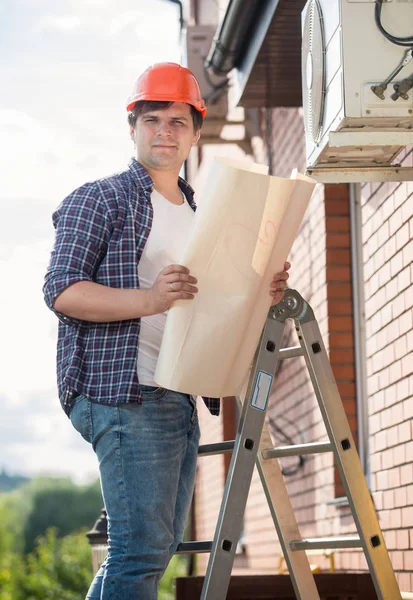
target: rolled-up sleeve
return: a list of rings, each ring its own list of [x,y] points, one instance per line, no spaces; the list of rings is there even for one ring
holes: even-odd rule
[[[53,222],[56,232],[55,241],[45,279],[43,291],[46,304],[64,322],[68,324],[77,322],[77,320],[63,315],[54,309],[54,303],[58,295],[65,289],[72,284],[82,280],[93,281],[98,267],[106,253],[109,237],[108,213],[105,200],[96,183],[91,183],[83,186],[74,192],[64,200],[53,215]]]

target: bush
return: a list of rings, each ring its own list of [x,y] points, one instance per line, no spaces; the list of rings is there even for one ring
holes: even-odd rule
[[[55,528],[49,528],[45,535],[37,539],[34,550],[26,557],[24,567],[16,579],[13,600],[84,600],[92,578],[91,550],[84,532],[62,538],[58,538]]]

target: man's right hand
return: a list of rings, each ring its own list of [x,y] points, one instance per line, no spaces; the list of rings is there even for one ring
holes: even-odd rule
[[[173,302],[180,299],[187,300],[192,300],[199,289],[194,285],[197,281],[196,277],[191,276],[188,268],[181,265],[169,265],[160,272],[153,285],[150,291],[151,301],[153,310],[153,314],[161,313],[169,309]]]

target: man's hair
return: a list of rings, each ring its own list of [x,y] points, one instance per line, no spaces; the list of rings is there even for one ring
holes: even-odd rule
[[[155,110],[163,110],[168,108],[175,102],[171,101],[148,101],[144,100],[142,101],[138,101],[130,112],[128,112],[128,122],[131,127],[135,127],[138,117]],[[203,124],[203,119],[201,114],[193,105],[189,105],[195,132],[199,131]]]

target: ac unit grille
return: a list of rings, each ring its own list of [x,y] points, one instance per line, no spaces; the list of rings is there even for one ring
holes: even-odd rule
[[[322,135],[322,128],[324,108],[325,92],[325,48],[323,19],[321,7],[318,0],[312,0],[308,6],[305,18],[303,32],[302,62],[303,88],[304,119],[306,134],[313,143],[317,143],[320,139]]]

